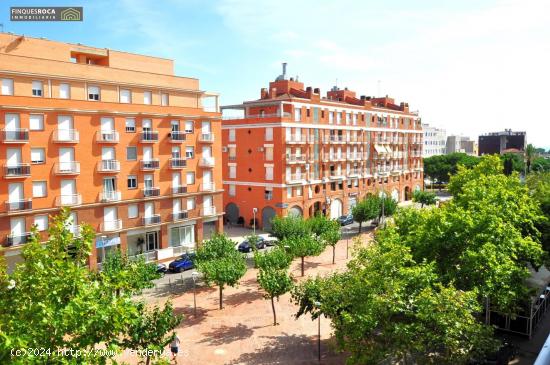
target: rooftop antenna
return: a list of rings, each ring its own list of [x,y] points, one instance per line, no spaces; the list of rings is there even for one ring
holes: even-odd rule
[[[283,79],[286,79],[286,70],[287,64],[288,63],[284,62],[282,64],[282,71]]]

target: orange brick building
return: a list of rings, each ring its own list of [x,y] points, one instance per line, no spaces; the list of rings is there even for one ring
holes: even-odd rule
[[[97,233],[96,247],[90,259],[90,267],[96,267],[106,252],[118,246],[130,255],[143,255],[150,261],[169,259],[194,246],[213,231],[223,231],[222,178],[219,166],[221,159],[221,123],[217,105],[217,95],[200,91],[198,79],[175,76],[171,60],[3,33],[0,33],[0,156],[3,170],[0,176],[0,195],[5,203],[0,210],[0,230],[3,253],[11,268],[20,258],[20,249],[27,239],[32,226],[36,225],[45,240],[50,215],[56,215],[63,206],[72,209],[72,228],[77,235],[81,223],[90,223]],[[203,106],[204,98],[215,102],[211,109]]]
[[[269,230],[271,218],[276,215],[300,215],[308,217],[320,211],[333,218],[349,213],[354,204],[366,195],[385,192],[400,201],[411,199],[412,191],[423,187],[422,144],[422,127],[418,114],[409,111],[408,103],[395,104],[392,98],[357,97],[354,91],[333,88],[323,98],[318,88],[305,87],[301,82],[286,77],[283,64],[283,74],[269,84],[269,89],[262,89],[260,99],[237,105],[223,106],[223,166],[224,202],[227,222],[252,225],[255,216],[258,226]],[[245,116],[230,117],[231,110],[239,110]]]

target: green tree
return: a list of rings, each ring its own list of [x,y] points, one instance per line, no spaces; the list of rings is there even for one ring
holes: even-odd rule
[[[459,165],[467,167],[472,167],[479,162],[479,158],[475,156],[471,156],[464,153],[452,153],[452,154],[432,156],[424,159],[424,172],[425,176],[429,177],[432,181],[440,184],[449,182],[449,178],[456,173]]]
[[[348,364],[372,364],[385,362],[409,364],[424,363],[449,364],[464,364],[473,356],[494,348],[494,342],[491,338],[492,329],[479,323],[475,316],[481,309],[476,299],[476,293],[457,290],[451,285],[445,285],[439,282],[432,263],[414,262],[409,248],[399,243],[399,237],[391,226],[376,236],[376,243],[360,250],[357,255],[348,265],[347,271],[322,278],[309,279],[296,287],[292,293],[293,300],[299,307],[297,316],[310,313],[314,319],[321,314],[330,318],[339,350],[349,353]],[[320,302],[321,306],[317,308],[314,302]]]
[[[310,235],[287,238],[283,239],[281,243],[284,247],[288,247],[288,251],[295,257],[299,257],[301,260],[301,276],[304,276],[304,262],[306,256],[317,256],[321,254],[325,248],[323,240],[313,236],[314,235],[308,234]]]
[[[435,193],[420,190],[416,190],[413,195],[413,201],[421,204],[421,208],[423,208],[425,204],[426,205],[433,205],[437,202]]]
[[[210,240],[204,241],[196,252],[195,263],[198,271],[202,273],[205,281],[208,285],[215,283],[219,288],[219,308],[223,309],[223,290],[226,285],[234,287],[246,272],[247,269],[245,259],[235,248],[235,243],[224,235],[216,234]]]
[[[533,173],[529,174],[526,180],[530,196],[540,204],[541,211],[545,218],[537,223],[536,227],[541,233],[541,244],[545,252],[545,263],[547,267],[550,267],[550,171],[542,173]]]
[[[146,365],[150,364],[151,359],[156,359],[160,357],[164,349],[174,338],[173,330],[180,324],[183,319],[183,315],[174,315],[171,303],[168,303],[162,308],[155,306],[151,309],[147,308],[144,303],[138,303],[137,308],[141,315],[129,323],[126,333],[120,343],[124,348],[136,350],[145,360]]]
[[[380,206],[379,200],[375,195],[370,195],[365,198],[356,204],[352,209],[352,213],[354,220],[359,223],[358,233],[361,233],[362,227],[362,223],[376,218],[379,216]]]
[[[535,147],[531,144],[529,144],[526,146],[525,153],[525,159],[526,163],[527,173],[531,172],[531,165],[533,161],[533,160],[536,156],[536,151]]]
[[[254,254],[254,258],[255,262],[257,268],[272,268],[277,270],[281,270],[286,269],[290,266],[293,257],[286,252],[281,246],[278,246],[273,249],[269,251],[263,253],[258,251]]]
[[[390,197],[387,197],[386,194],[383,194],[382,197],[378,198],[380,207],[379,210],[379,222],[383,213],[385,217],[388,217],[394,215],[397,210],[398,205],[397,201]]]
[[[532,171],[537,172],[550,172],[550,159],[542,157],[536,157],[535,159],[534,157],[531,167]]]
[[[504,166],[504,175],[511,175],[514,171],[519,173],[523,173],[525,166],[522,156],[515,153],[506,153],[500,156]]]
[[[283,217],[275,216],[272,221],[272,234],[280,240],[287,238],[296,237],[300,237],[308,235],[310,231],[308,225],[305,220],[301,217],[287,216],[289,217]]]
[[[323,240],[325,244],[332,247],[333,253],[332,263],[335,264],[335,247],[341,238],[341,229],[340,224],[336,220],[327,218],[326,216],[320,215],[316,215],[306,221],[310,228],[310,231],[319,238]]]

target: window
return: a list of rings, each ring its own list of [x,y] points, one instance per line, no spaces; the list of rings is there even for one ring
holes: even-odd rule
[[[148,104],[148,105],[152,104],[152,92],[150,91],[144,91],[144,104]]]
[[[34,164],[41,164],[45,163],[45,149],[43,148],[31,148],[31,162]]]
[[[161,105],[164,106],[168,106],[169,104],[169,95],[166,93],[161,93]]]
[[[194,147],[192,146],[186,146],[185,155],[186,159],[193,159],[194,157]]]
[[[2,79],[2,83],[1,90],[2,95],[13,95],[14,91],[13,84],[13,79]]]
[[[34,224],[36,227],[38,231],[44,231],[48,229],[48,215],[38,215],[34,217]]]
[[[136,161],[137,159],[137,147],[128,147],[126,148],[127,152],[127,160],[130,161]]]
[[[272,141],[273,139],[273,128],[271,127],[266,127],[265,132],[265,140],[268,141]]]
[[[170,233],[170,247],[178,247],[182,246],[193,247],[195,246],[194,229],[194,225],[185,226],[175,227],[171,228]]]
[[[333,124],[334,120],[334,112],[330,112],[330,111],[328,112],[329,118],[329,124]]]
[[[302,112],[301,108],[297,107],[295,107],[294,112],[294,121],[301,121],[302,117]]]
[[[287,198],[292,198],[292,187],[287,187]]]
[[[195,183],[195,173],[193,172],[187,172],[186,175],[186,181],[187,185],[191,185]]]
[[[42,81],[32,81],[32,96],[41,97],[43,96],[43,86]]]
[[[296,195],[298,196],[302,196],[302,187],[297,187],[296,190]]]
[[[88,100],[100,101],[100,88],[96,86],[88,86]]]
[[[228,192],[229,196],[235,196],[236,194],[236,185],[232,184],[230,184],[229,187]]]
[[[265,167],[265,176],[266,180],[273,180],[273,166],[269,166]]]
[[[139,209],[137,204],[129,204],[128,207],[128,218],[137,218],[139,214]]]
[[[229,178],[234,179],[236,178],[236,166],[232,165],[234,166],[229,166]]]
[[[264,196],[265,200],[272,200],[273,196],[273,194],[272,190],[265,190],[265,192]]]
[[[235,132],[236,132],[235,129],[229,129],[229,140],[230,142],[234,142],[236,137]]]
[[[40,114],[31,114],[30,117],[29,124],[30,130],[44,130],[44,116]]]
[[[133,175],[129,175],[127,179],[127,188],[130,189],[136,189],[137,187],[137,176]]]
[[[125,123],[125,131],[131,133],[136,132],[136,126],[135,119],[133,118],[126,118]]]
[[[187,199],[187,210],[191,210],[195,209],[196,205],[195,198],[193,197]]]
[[[185,133],[193,133],[194,129],[194,121],[185,121]]]
[[[265,159],[268,161],[273,161],[273,147],[265,147]]]
[[[46,192],[46,181],[34,181],[32,186],[33,190],[33,197],[36,198],[40,197],[44,197],[47,195]]]
[[[131,90],[125,89],[120,89],[120,103],[131,103]]]
[[[59,86],[59,98],[64,99],[70,99],[70,84],[66,83],[61,83]]]

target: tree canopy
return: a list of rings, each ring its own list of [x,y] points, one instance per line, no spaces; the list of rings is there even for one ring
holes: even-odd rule
[[[359,223],[358,232],[361,233],[363,223],[376,218],[379,216],[380,208],[380,203],[377,196],[373,195],[369,195],[360,201],[353,207],[352,212],[353,217],[355,221]]]
[[[448,183],[450,176],[456,174],[459,164],[467,167],[471,167],[478,163],[479,158],[475,156],[471,156],[464,153],[452,153],[452,154],[432,156],[424,159],[424,174],[433,181],[439,183]]]
[[[424,207],[424,205],[434,205],[437,201],[435,193],[426,191],[418,190],[416,190],[413,195],[413,201],[421,204],[421,207]]]

